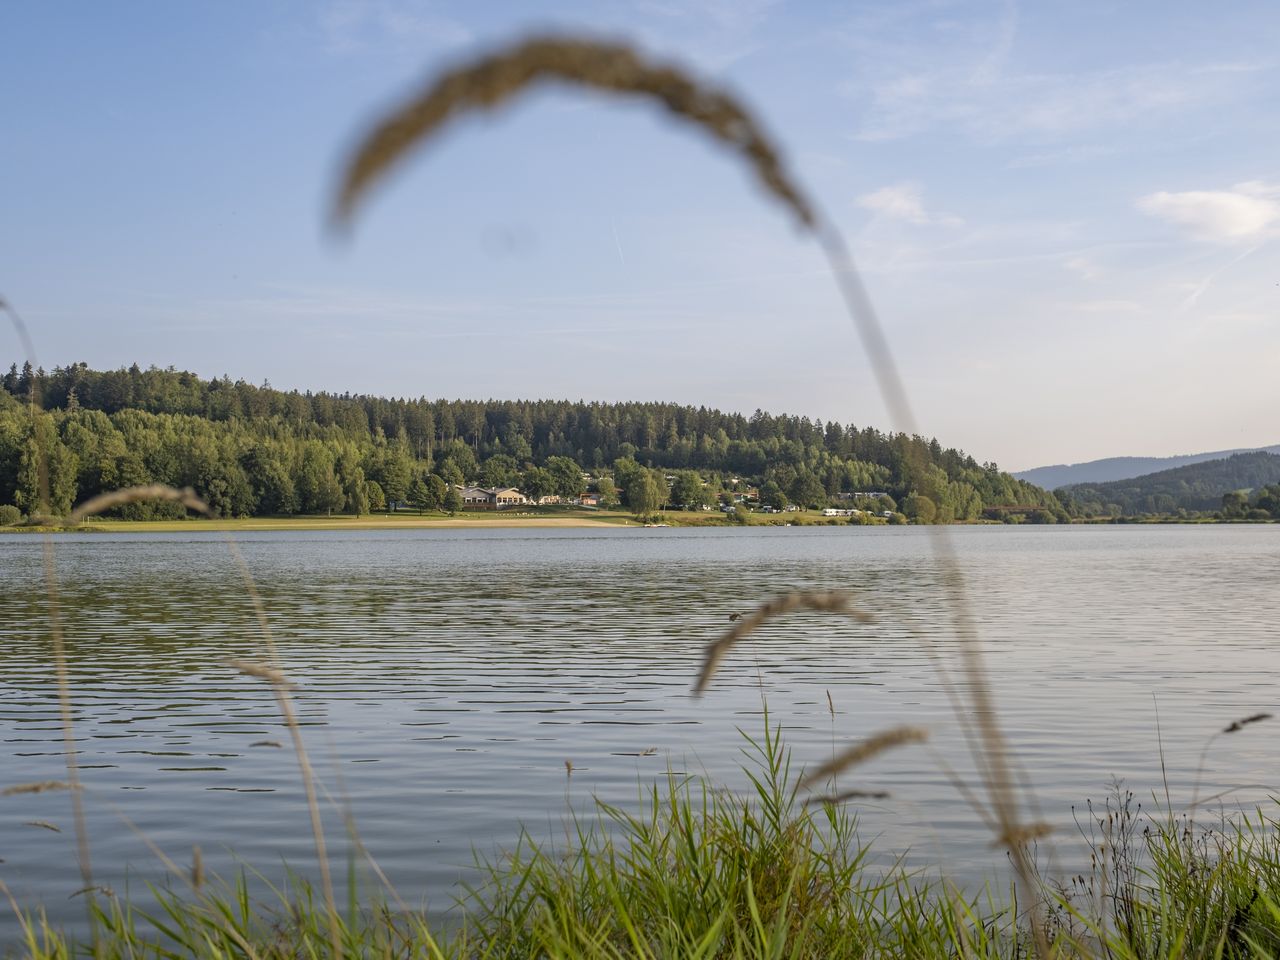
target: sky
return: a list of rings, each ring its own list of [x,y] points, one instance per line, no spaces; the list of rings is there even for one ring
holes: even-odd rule
[[[897,359],[921,432],[1010,470],[1119,455],[1161,455],[1280,443],[1280,110],[1280,7],[1265,1],[1211,7],[1199,2],[785,2],[717,0],[569,3],[366,0],[0,4],[0,292],[30,326],[41,365],[168,366],[278,387],[398,396],[674,401],[750,413],[757,408],[886,429],[894,427],[820,251],[734,156],[648,105],[562,87],[541,87],[494,114],[465,118],[402,164],[374,191],[345,239],[325,229],[338,173],[361,133],[442,69],[531,33],[560,31],[626,41],[739,94],[779,143],[791,171],[845,234]],[[16,335],[0,327],[0,361],[22,360]]]

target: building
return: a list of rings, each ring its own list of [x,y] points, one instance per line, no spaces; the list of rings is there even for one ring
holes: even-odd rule
[[[464,485],[456,487],[462,499],[464,510],[480,511],[485,510],[501,510],[529,503],[528,499],[516,488],[485,488]]]

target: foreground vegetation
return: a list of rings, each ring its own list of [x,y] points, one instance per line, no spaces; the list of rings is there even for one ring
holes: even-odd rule
[[[637,814],[600,804],[594,817],[572,819],[563,844],[541,845],[525,834],[503,860],[483,864],[482,880],[443,921],[407,907],[390,887],[329,914],[307,883],[294,876],[266,902],[254,901],[244,878],[225,886],[182,871],[158,895],[158,907],[144,907],[111,894],[99,897],[93,917],[93,941],[74,942],[31,912],[24,915],[26,954],[40,959],[86,954],[109,958],[215,956],[277,958],[334,956],[360,956],[450,958],[871,958],[1031,957],[1036,953],[1025,910],[1008,891],[978,896],[922,874],[872,868],[844,797],[805,801],[785,748],[766,720],[765,734],[745,749],[751,795],[737,797],[695,778],[672,774],[648,792]],[[1061,958],[1262,958],[1280,952],[1280,840],[1270,814],[1207,829],[1167,811],[1146,817],[1134,806],[1132,794],[1121,794],[1091,814],[1087,830],[1094,868],[1062,887],[1043,882],[1038,893],[1048,946]]]

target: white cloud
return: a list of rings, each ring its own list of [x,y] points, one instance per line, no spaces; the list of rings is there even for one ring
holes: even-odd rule
[[[456,20],[437,14],[430,5],[422,0],[332,0],[321,8],[318,15],[320,28],[328,51],[337,54],[349,54],[369,51],[382,52],[389,46],[406,46],[415,49],[462,46],[473,41],[472,31]]]
[[[1089,281],[1097,279],[1102,272],[1093,260],[1084,256],[1074,256],[1063,262],[1063,267],[1076,275],[1082,280]]]
[[[1038,163],[1065,142],[1117,128],[1158,126],[1168,117],[1223,104],[1239,104],[1246,95],[1267,93],[1265,76],[1274,64],[1245,58],[1171,56],[1166,60],[1100,63],[1081,68],[1079,56],[1047,57],[1036,49],[1039,21],[1032,6],[1021,12],[1014,0],[884,4],[853,14],[834,35],[851,53],[852,74],[840,91],[859,106],[854,139],[879,143],[922,135],[961,135],[984,144],[1017,144]],[[1023,41],[1020,18],[1028,19],[1030,41]],[[1070,63],[1073,69],[1053,69],[1053,65]]]
[[[923,191],[920,185],[906,182],[884,187],[856,198],[858,205],[877,215],[918,225],[957,225],[961,222],[958,218],[943,214],[932,214],[926,210],[923,200]]]
[[[1256,241],[1272,234],[1280,223],[1280,186],[1254,181],[1235,185],[1231,190],[1174,192],[1160,191],[1139,198],[1135,205],[1140,211],[1186,229],[1199,239],[1227,243]]]
[[[849,87],[847,92],[869,99],[858,139],[866,141],[891,140],[954,127],[976,140],[992,143],[1027,138],[1034,142],[1049,142],[1136,121],[1144,122],[1173,113],[1228,100],[1241,84],[1243,77],[1262,69],[1252,64],[1215,64],[1193,67],[1180,63],[1156,63],[1077,73],[1004,75],[990,80],[964,62],[940,67],[928,65],[906,72],[889,70],[886,78],[873,78],[865,88]]]

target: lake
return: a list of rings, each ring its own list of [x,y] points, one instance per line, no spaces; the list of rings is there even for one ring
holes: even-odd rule
[[[701,772],[739,789],[742,733],[760,734],[764,701],[801,764],[817,764],[839,746],[896,723],[927,726],[931,743],[885,755],[840,782],[892,796],[858,807],[862,834],[885,864],[896,856],[974,884],[1006,875],[1004,860],[943,769],[971,770],[931,653],[952,670],[958,661],[927,529],[835,526],[829,528],[444,530],[259,533],[236,538],[266,605],[325,799],[335,873],[345,875],[344,811],[404,900],[443,911],[471,872],[473,850],[491,856],[512,845],[522,824],[537,836],[563,836],[563,815],[597,797],[626,806],[667,771]],[[1266,724],[1208,741],[1232,719],[1280,707],[1280,526],[959,527],[951,529],[1006,729],[1042,817],[1061,831],[1041,861],[1068,870],[1083,854],[1071,807],[1106,798],[1112,778],[1122,779],[1148,805],[1161,784],[1161,741],[1174,804],[1232,788],[1224,808],[1261,802],[1278,785],[1276,728]],[[298,769],[269,687],[225,664],[264,656],[251,605],[224,538],[194,529],[186,534],[55,536],[95,879],[120,890],[164,877],[152,845],[185,865],[198,844],[209,867],[227,875],[242,861],[278,878],[282,859],[307,872],[315,862]],[[66,778],[37,537],[0,536],[0,785]],[[58,923],[83,917],[68,795],[0,796],[0,875],[25,906],[45,905]],[[706,697],[690,697],[703,646],[760,601],[797,587],[851,589],[874,624],[811,613],[775,620],[730,654]],[[0,944],[17,931],[7,910],[0,921]]]

